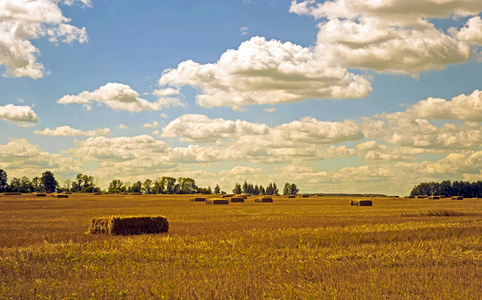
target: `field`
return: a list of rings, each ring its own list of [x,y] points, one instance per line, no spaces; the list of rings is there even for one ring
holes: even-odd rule
[[[274,197],[274,203],[255,203],[252,196],[244,203],[225,205],[208,205],[187,201],[192,196],[152,195],[133,196],[113,195],[73,195],[69,199],[37,198],[30,195],[0,197],[0,299],[284,299],[482,299],[482,199],[447,200],[372,198],[373,207],[350,207],[350,197],[316,197],[289,199],[285,197]],[[115,215],[147,215],[163,215],[169,220],[169,234],[126,236],[87,235],[91,218]]]

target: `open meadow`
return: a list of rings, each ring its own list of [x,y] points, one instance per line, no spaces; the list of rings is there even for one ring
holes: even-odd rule
[[[273,197],[274,203],[255,203],[252,195],[246,202],[226,205],[209,205],[187,201],[193,195],[103,195],[73,194],[67,199],[37,198],[30,194],[18,196],[0,196],[0,299],[266,299],[482,299],[482,199],[442,200],[392,198],[371,198],[373,207],[350,206],[350,197],[317,197],[301,198]],[[163,215],[169,220],[169,233],[127,236],[86,235],[91,218],[113,215]]]

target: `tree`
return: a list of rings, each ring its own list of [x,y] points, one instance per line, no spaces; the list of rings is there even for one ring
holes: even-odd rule
[[[176,179],[172,177],[162,177],[161,182],[161,186],[165,187],[164,188],[165,193],[169,194],[173,194],[174,192],[174,190]]]
[[[41,178],[37,177],[34,177],[32,180],[32,184],[35,192],[36,191],[42,191],[43,189],[43,187],[42,183]]]
[[[178,180],[178,183],[180,187],[180,193],[183,194],[192,194],[197,193],[198,189],[198,188],[195,183],[194,179],[190,178],[184,178],[180,177]]]
[[[153,192],[156,194],[160,194],[164,193],[164,187],[161,183],[161,181],[158,177],[158,180],[155,181],[154,184]]]
[[[274,192],[272,194],[274,195],[279,193],[279,191],[276,185],[276,183],[273,183],[273,188],[272,192]]]
[[[142,183],[139,181],[137,181],[137,182],[133,184],[130,188],[131,192],[136,193],[140,193],[142,189]]]
[[[283,190],[283,194],[286,195],[290,195],[291,187],[290,183],[286,183]]]
[[[241,194],[242,192],[241,185],[238,183],[236,183],[234,188],[233,191],[234,194]]]
[[[245,180],[244,183],[242,187],[242,193],[246,193],[245,194],[249,192],[249,187],[247,182]]]
[[[109,193],[113,193],[124,192],[125,191],[125,187],[123,186],[123,182],[119,179],[114,179],[109,185],[108,191]]]
[[[5,192],[7,188],[7,183],[8,177],[6,171],[5,171],[2,169],[0,169],[0,192]]]
[[[67,191],[70,191],[70,187],[72,182],[70,179],[66,179],[64,182],[64,184],[63,189]]]
[[[291,184],[290,189],[290,194],[293,195],[297,195],[299,191],[299,189],[298,189],[296,184],[292,183],[294,184]]]
[[[214,193],[216,194],[220,194],[220,188],[218,184],[216,184],[216,187],[214,189]]]
[[[148,179],[146,179],[143,184],[142,186],[143,188],[144,193],[149,194],[151,194],[151,190],[152,190],[151,186],[152,184],[152,180]]]
[[[53,173],[49,171],[45,171],[47,172],[42,173],[41,181],[44,188],[46,192],[54,192],[58,186],[58,183],[55,178]]]

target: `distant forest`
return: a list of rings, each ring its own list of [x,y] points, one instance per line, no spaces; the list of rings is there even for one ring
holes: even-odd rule
[[[417,196],[421,195],[430,196],[438,196],[438,195],[447,197],[454,196],[462,196],[465,198],[482,198],[482,181],[473,182],[457,181],[452,181],[454,182],[448,180],[440,182],[424,182],[417,185],[413,188],[410,194],[412,196]]]

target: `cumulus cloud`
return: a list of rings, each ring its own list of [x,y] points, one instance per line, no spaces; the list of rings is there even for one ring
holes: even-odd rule
[[[162,131],[161,137],[180,137],[180,141],[185,141],[197,143],[202,142],[213,142],[222,138],[234,138],[246,135],[263,135],[267,133],[269,129],[267,125],[238,120],[234,121],[226,120],[219,118],[215,119],[211,119],[206,116],[197,114],[186,114],[170,122]]]
[[[0,163],[3,169],[8,171],[9,177],[34,176],[40,176],[40,174],[46,170],[50,170],[56,174],[54,175],[59,175],[82,171],[82,164],[78,161],[69,157],[65,157],[59,154],[54,154],[47,152],[41,150],[38,145],[33,145],[26,139],[10,139],[8,143],[4,145],[0,144]]]
[[[76,40],[82,43],[87,42],[87,37],[86,28],[79,28],[68,24],[71,19],[64,17],[57,1],[45,0],[38,0],[34,1],[24,0],[0,0],[0,64],[6,67],[5,76],[18,77],[26,76],[35,79],[43,77],[44,73],[44,66],[36,61],[40,51],[29,41],[45,36],[47,36],[51,42],[56,43],[60,42],[71,43]],[[84,5],[91,6],[91,1],[83,0]],[[72,4],[75,1],[67,1]]]
[[[154,123],[147,123],[143,124],[143,127],[146,128],[150,128],[154,129],[159,128],[159,122],[157,121],[152,122]]]
[[[36,123],[39,121],[38,117],[32,108],[28,106],[18,106],[11,104],[9,104],[4,106],[0,106],[0,119],[4,119],[4,120],[16,122],[18,126],[29,126],[29,124]]]
[[[64,104],[71,104],[75,103],[84,105],[87,110],[91,110],[93,101],[94,102],[102,103],[115,110],[124,110],[134,112],[140,112],[144,110],[152,111],[156,111],[169,106],[183,105],[179,99],[171,98],[161,98],[155,102],[150,102],[144,99],[140,98],[138,93],[129,86],[124,84],[116,83],[109,83],[92,92],[85,91],[77,95],[67,95],[58,100],[57,103]]]
[[[38,135],[55,136],[87,136],[91,137],[98,136],[102,136],[109,135],[110,133],[110,129],[108,128],[97,129],[89,131],[84,131],[77,129],[72,128],[69,126],[60,126],[54,129],[45,128],[44,130],[37,130],[33,132]]]
[[[230,106],[238,110],[242,105],[255,104],[272,104],[297,101],[309,98],[334,98],[338,99],[366,97],[371,90],[371,86],[366,77],[350,73],[344,68],[318,55],[311,50],[289,42],[284,43],[274,40],[269,41],[261,37],[254,37],[241,44],[237,50],[228,50],[221,56],[217,63],[202,65],[190,60],[180,63],[176,69],[170,69],[165,71],[159,80],[159,86],[178,86],[189,85],[199,87],[203,92],[195,97],[199,105],[209,108],[216,106]]]
[[[120,129],[126,129],[129,127],[125,126],[127,125],[121,124],[117,127]]]

